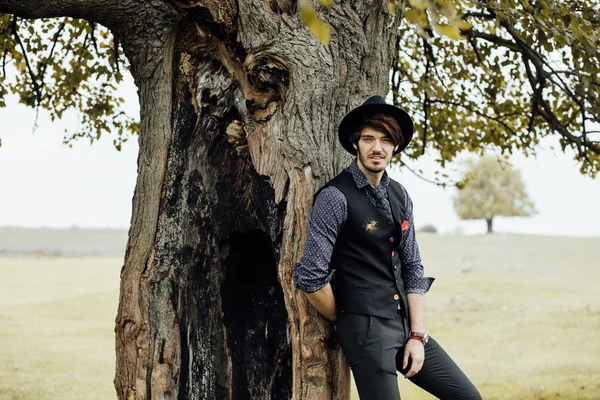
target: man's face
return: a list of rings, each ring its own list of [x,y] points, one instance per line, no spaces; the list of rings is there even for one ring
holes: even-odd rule
[[[383,133],[370,127],[365,127],[361,132],[360,138],[357,144],[353,144],[357,150],[358,162],[369,171],[373,173],[383,172],[391,160],[395,147],[391,139]]]

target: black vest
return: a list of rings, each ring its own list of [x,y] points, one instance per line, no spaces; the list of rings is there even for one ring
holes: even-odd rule
[[[370,200],[364,188],[359,190],[351,174],[345,170],[324,186],[334,186],[344,194],[347,202],[347,219],[337,237],[330,265],[335,271],[332,286],[338,311],[370,315],[394,319],[399,305],[406,313],[408,304],[401,275],[401,267],[400,255],[402,239],[401,225],[404,219],[404,206],[405,198],[403,190],[399,184],[391,179],[387,190],[394,221],[390,222],[375,206]]]

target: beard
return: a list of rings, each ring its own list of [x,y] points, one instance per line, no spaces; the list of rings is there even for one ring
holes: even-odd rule
[[[378,173],[384,171],[388,164],[390,160],[385,158],[384,154],[380,154],[382,161],[376,164],[366,155],[364,154],[358,148],[357,153],[360,162],[364,168],[370,172],[374,173]]]

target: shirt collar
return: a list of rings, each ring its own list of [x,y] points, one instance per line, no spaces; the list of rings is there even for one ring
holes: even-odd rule
[[[358,189],[363,189],[361,188],[367,187],[372,188],[369,181],[365,175],[360,169],[357,164],[356,158],[353,161],[347,169],[347,170],[352,176],[355,182]],[[378,188],[385,188],[389,185],[390,179],[386,170],[383,174]]]

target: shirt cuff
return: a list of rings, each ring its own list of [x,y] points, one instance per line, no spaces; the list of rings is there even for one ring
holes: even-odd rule
[[[419,278],[411,278],[411,284],[409,287],[405,287],[406,293],[413,293],[423,295],[428,292],[431,286],[435,279],[436,278],[430,277],[423,277]]]
[[[295,284],[296,288],[303,291],[307,293],[312,293],[325,287],[331,280],[335,270],[330,272],[326,275],[322,277],[310,278],[306,277],[302,277],[301,274],[296,273],[299,269],[300,263],[294,265],[294,276]]]

